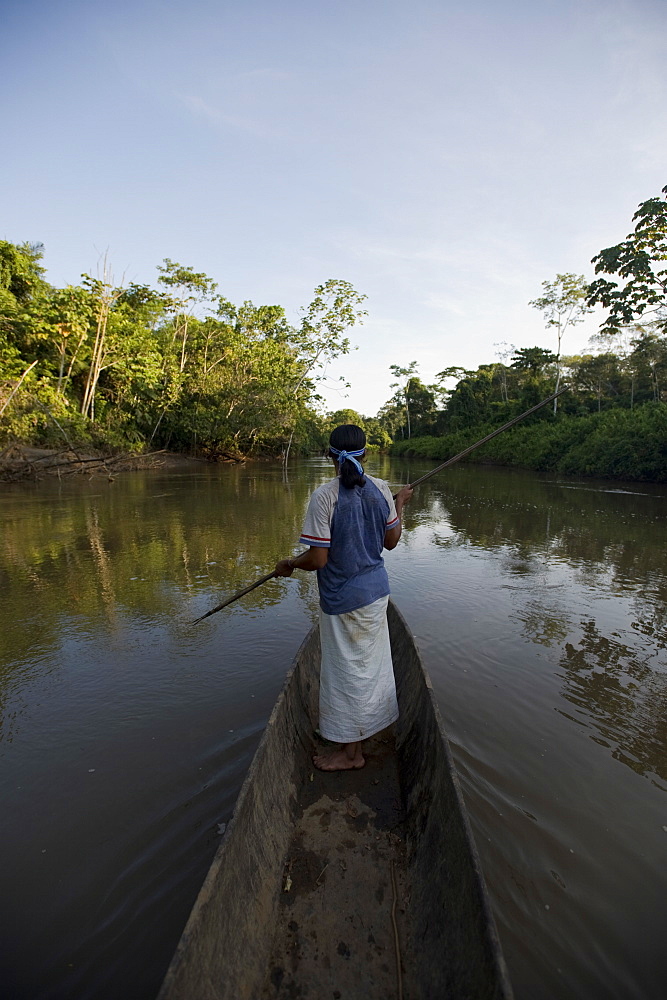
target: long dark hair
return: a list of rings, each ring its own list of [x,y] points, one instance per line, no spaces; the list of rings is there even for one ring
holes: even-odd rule
[[[341,425],[334,429],[330,436],[329,445],[338,450],[355,451],[364,449],[366,445],[366,436],[364,431],[356,425]],[[349,460],[345,460],[340,468],[340,477],[342,485],[348,489],[365,484],[365,477],[359,473],[354,464]],[[337,461],[337,456],[329,450],[329,455]]]

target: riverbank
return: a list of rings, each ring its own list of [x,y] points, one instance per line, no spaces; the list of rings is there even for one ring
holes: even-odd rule
[[[473,453],[466,461],[482,464],[490,464],[558,474],[661,483],[667,482],[667,403],[655,402],[629,409],[618,408],[580,416],[547,414],[521,424],[496,438]],[[481,424],[442,436],[418,437],[393,443],[390,453],[397,456],[416,456],[444,461],[493,431],[491,424]]]
[[[160,468],[176,471],[207,460],[162,450],[145,454],[120,453],[111,455],[72,448],[60,449],[39,448],[17,443],[7,446],[0,454],[0,482],[8,483],[39,480],[45,477],[80,475],[107,477],[111,479],[120,472]]]

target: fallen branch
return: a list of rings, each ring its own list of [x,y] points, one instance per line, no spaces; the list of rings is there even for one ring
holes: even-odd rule
[[[21,376],[18,382],[11,392],[7,399],[5,401],[0,410],[0,418],[20,387],[23,381],[28,374],[35,366],[39,362],[36,360],[30,364]]]
[[[73,449],[61,450],[42,455],[34,456],[25,453],[16,443],[12,443],[0,454],[0,477],[6,481],[14,481],[45,473],[57,475],[92,474],[102,470],[108,474],[125,466],[142,466],[144,462],[164,453],[164,449],[141,455],[122,453],[116,455],[83,457]]]

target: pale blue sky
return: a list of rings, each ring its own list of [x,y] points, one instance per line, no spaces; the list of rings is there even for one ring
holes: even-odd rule
[[[300,0],[227,2],[0,0],[2,79],[1,238],[44,242],[49,280],[58,285],[78,281],[107,249],[116,278],[155,284],[157,264],[166,256],[210,274],[230,300],[281,304],[295,323],[318,282],[341,277],[369,296],[367,322],[351,334],[360,349],[330,369],[353,383],[347,398],[331,391],[327,403],[374,414],[390,394],[388,365],[418,361],[426,382],[446,366],[474,367],[497,357],[496,342],[555,347],[539,314],[526,304],[541,292],[541,282],[567,270],[592,276],[591,256],[626,236],[636,204],[657,193],[667,181],[667,6],[664,0],[412,0]],[[565,353],[584,349],[594,321],[566,336]]]

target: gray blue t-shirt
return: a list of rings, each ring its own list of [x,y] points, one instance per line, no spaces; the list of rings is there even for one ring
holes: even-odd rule
[[[317,573],[322,611],[331,615],[346,613],[369,604],[389,594],[389,582],[382,555],[385,532],[399,523],[391,491],[385,482],[365,474],[365,485],[346,490],[337,478],[318,487],[311,496],[300,541],[309,546],[329,548],[327,564]]]

